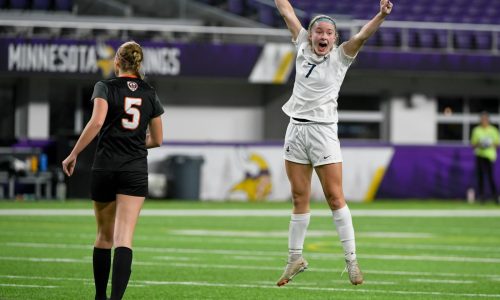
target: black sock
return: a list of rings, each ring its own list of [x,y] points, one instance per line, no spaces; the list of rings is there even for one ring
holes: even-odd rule
[[[112,288],[111,299],[116,300],[122,299],[123,295],[128,284],[131,272],[132,256],[132,249],[125,247],[117,247],[114,251],[113,267],[112,282]]]
[[[109,276],[111,264],[111,249],[103,249],[94,247],[93,254],[93,268],[95,287],[96,292],[95,297],[96,300],[106,300],[106,292]]]

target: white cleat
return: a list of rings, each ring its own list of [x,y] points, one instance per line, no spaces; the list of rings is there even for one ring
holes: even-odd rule
[[[350,282],[354,285],[362,284],[363,282],[363,275],[359,267],[359,265],[356,259],[352,260],[346,260],[346,267],[344,271],[345,273],[346,269],[349,275]]]
[[[290,281],[298,274],[306,270],[308,266],[308,264],[306,260],[302,257],[301,257],[296,260],[292,262],[288,262],[283,273],[277,283],[277,285],[281,287],[282,286],[286,284]]]

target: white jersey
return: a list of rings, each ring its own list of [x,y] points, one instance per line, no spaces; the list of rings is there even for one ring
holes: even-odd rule
[[[338,123],[337,101],[341,85],[348,69],[355,57],[350,57],[344,53],[343,44],[338,47],[332,49],[330,53],[324,56],[319,56],[314,53],[309,44],[308,37],[308,32],[302,27],[296,40],[293,41],[297,49],[295,83],[292,95],[282,108],[287,115],[293,118],[305,119],[316,122],[327,123]]]

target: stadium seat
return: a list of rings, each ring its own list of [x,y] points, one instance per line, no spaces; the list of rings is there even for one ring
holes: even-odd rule
[[[417,36],[418,46],[422,48],[434,48],[437,46],[435,40],[435,34],[436,33],[431,30],[420,30],[417,32]]]
[[[418,30],[413,29],[409,29],[408,32],[408,46],[412,48],[419,47],[418,40]]]
[[[487,50],[492,48],[492,33],[488,32],[474,32],[475,47],[478,49]]]
[[[61,11],[71,11],[73,8],[73,1],[71,0],[55,0],[55,9]]]
[[[243,15],[244,11],[244,1],[242,0],[229,0],[228,3],[228,10],[234,14]]]
[[[259,19],[260,22],[267,25],[272,26],[274,26],[275,21],[274,12],[275,9],[269,5],[261,4],[258,9]]]
[[[28,1],[26,0],[11,0],[10,3],[10,8],[13,9],[26,9],[28,6]]]
[[[349,40],[350,36],[350,30],[348,29],[340,29],[338,30],[339,38],[339,44],[348,40]]]
[[[454,33],[454,44],[455,48],[460,49],[473,49],[473,36],[472,32],[468,31],[458,31]]]
[[[435,37],[436,47],[444,49],[448,47],[448,31],[444,30],[433,30]]]
[[[32,9],[37,10],[48,10],[50,7],[50,0],[33,0],[32,5]]]
[[[379,30],[380,42],[381,46],[384,47],[396,47],[400,46],[400,32],[398,29],[390,28],[383,28]]]

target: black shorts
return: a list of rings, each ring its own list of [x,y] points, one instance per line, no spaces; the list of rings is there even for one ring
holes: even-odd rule
[[[119,194],[142,197],[146,197],[148,192],[148,174],[146,173],[130,171],[114,171],[92,170],[91,177],[91,199],[98,202],[110,202],[116,200],[116,195]]]

